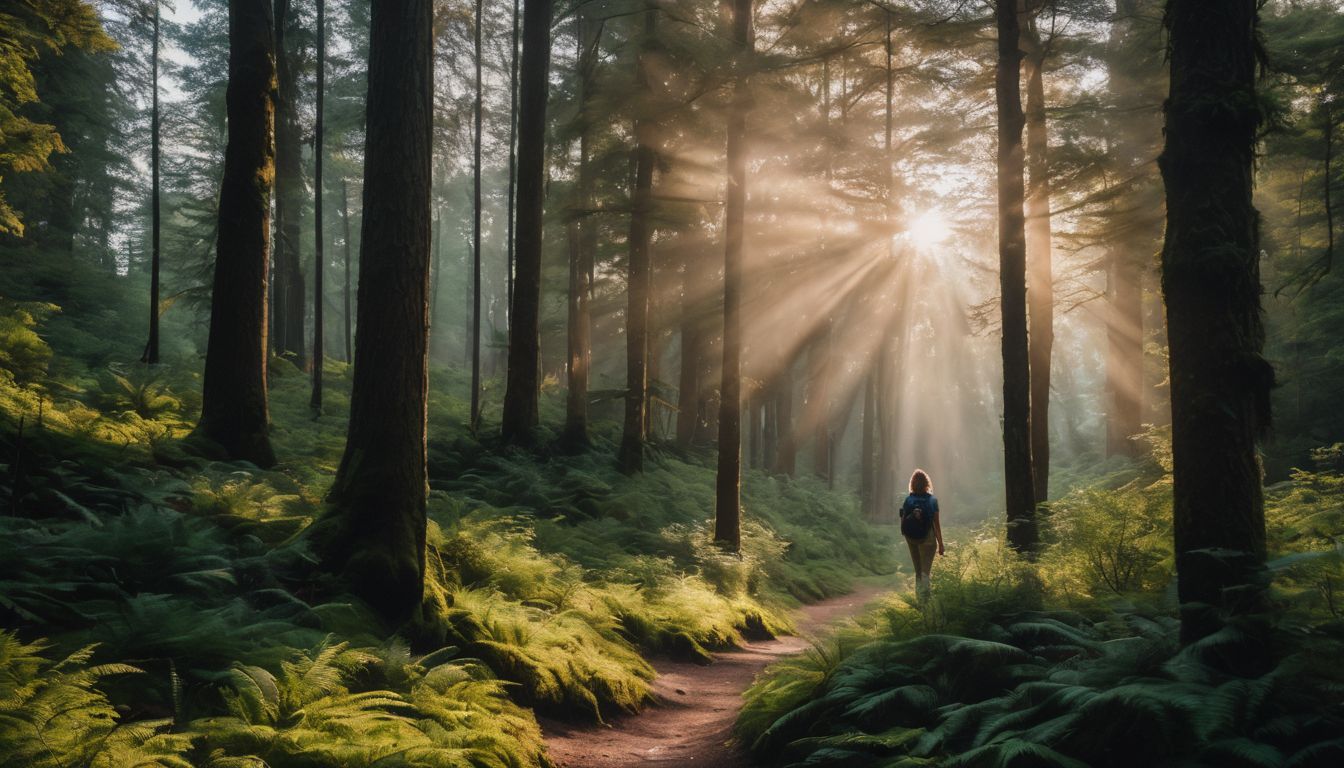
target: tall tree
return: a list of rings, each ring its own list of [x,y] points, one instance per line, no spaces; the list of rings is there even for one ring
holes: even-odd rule
[[[602,23],[591,19],[586,12],[580,11],[576,18],[576,38],[578,49],[576,60],[579,133],[578,139],[577,208],[568,224],[569,258],[569,283],[567,295],[567,373],[566,418],[561,440],[567,447],[577,450],[589,446],[588,421],[588,395],[591,360],[591,311],[592,275],[598,223],[592,215],[594,178],[591,159],[594,128],[589,103],[592,94],[601,37]]]
[[[520,68],[517,201],[515,239],[515,285],[510,314],[508,370],[502,420],[502,435],[508,443],[531,445],[538,422],[538,404],[540,380],[540,315],[541,259],[544,192],[546,107],[548,88],[552,3],[547,0],[523,0],[522,58]]]
[[[341,186],[342,195],[341,208],[343,232],[343,308],[345,361],[349,363],[353,362],[353,342],[351,266],[351,231],[347,180],[343,179]]]
[[[347,444],[322,518],[314,527],[314,542],[324,567],[342,575],[356,593],[392,621],[406,617],[418,605],[423,589],[427,495],[426,418],[428,370],[430,215],[433,98],[431,0],[373,4],[370,33],[363,225],[359,271],[356,349]]]
[[[746,120],[749,103],[748,82],[753,44],[753,0],[733,0],[732,29],[731,37],[735,51],[735,78],[728,118],[726,147],[727,183],[725,222],[723,365],[721,382],[714,540],[732,551],[740,551],[741,399],[742,322],[741,317],[742,271],[746,194]]]
[[[1166,144],[1159,161],[1167,197],[1167,228],[1162,253],[1162,284],[1167,312],[1172,416],[1174,528],[1183,643],[1193,642],[1217,629],[1219,612],[1237,612],[1258,607],[1259,590],[1254,586],[1265,557],[1265,522],[1257,439],[1269,425],[1269,397],[1275,374],[1261,354],[1264,341],[1259,264],[1259,215],[1252,202],[1255,154],[1262,110],[1256,92],[1258,4],[1255,0],[1230,0],[1212,6],[1195,0],[1168,0],[1165,23],[1169,36],[1170,90],[1166,108]]]
[[[509,149],[508,172],[506,244],[506,305],[511,325],[511,319],[515,274],[515,230],[517,141],[518,117],[518,78],[520,27],[520,0],[513,0],[510,57]]]
[[[142,362],[152,365],[159,363],[160,333],[160,250],[161,236],[160,163],[159,61],[160,57],[160,0],[153,0],[152,22],[151,83],[151,245],[149,335]]]
[[[323,397],[324,332],[324,309],[325,301],[323,275],[324,263],[323,199],[324,105],[326,46],[325,17],[325,0],[317,0],[317,14],[316,27],[317,39],[315,127],[314,144],[314,326],[312,385],[310,407],[317,413],[321,413]]]
[[[219,199],[219,217],[209,333],[204,374],[201,415],[193,435],[219,444],[230,458],[246,460],[263,467],[275,463],[268,435],[269,423],[267,381],[267,268],[270,246],[269,204],[274,166],[274,85],[276,74],[271,0],[237,0],[229,5],[229,58],[226,103],[228,136]]]
[[[1051,363],[1054,338],[1054,296],[1052,266],[1051,217],[1048,141],[1043,72],[1051,41],[1042,39],[1038,26],[1042,7],[1033,7],[1032,0],[1024,0],[1020,26],[1026,87],[1025,129],[1026,133],[1026,165],[1029,172],[1025,193],[1025,245],[1028,268],[1027,282],[1029,319],[1031,445],[1034,482],[1033,497],[1038,502],[1048,499],[1050,456],[1049,408],[1051,381]]]
[[[1022,137],[1025,119],[1020,98],[1020,31],[1017,0],[996,0],[997,46],[998,53],[995,84],[998,126],[997,170],[1003,375],[1003,438],[1004,444],[1007,538],[1010,546],[1019,551],[1032,552],[1038,543],[1038,534],[1035,514],[1034,477],[1031,447],[1030,369],[1027,328],[1024,200],[1024,159]]]
[[[471,388],[469,425],[473,433],[478,428],[480,417],[480,379],[481,281],[482,164],[483,83],[482,40],[482,0],[476,0],[473,36],[474,51],[475,97],[473,113],[473,192],[472,275],[471,299],[472,315],[470,332]]]
[[[651,104],[644,104],[635,122],[635,177],[631,197],[627,291],[626,343],[627,371],[624,426],[618,461],[621,471],[630,474],[642,471],[647,419],[648,396],[650,259],[649,253],[652,236],[652,197],[654,166],[656,159],[653,137],[654,121],[650,114]],[[657,7],[646,1],[643,34],[636,75],[636,91],[648,101],[654,82],[651,59],[656,38]]]
[[[290,0],[275,0],[274,16],[277,77],[276,87],[275,172],[275,207],[276,229],[274,304],[276,312],[273,322],[274,342],[277,354],[291,357],[301,368],[307,364],[305,348],[305,287],[301,257],[301,229],[304,192],[302,173],[302,137],[298,107],[299,85],[298,46],[294,38],[298,30],[297,12]]]

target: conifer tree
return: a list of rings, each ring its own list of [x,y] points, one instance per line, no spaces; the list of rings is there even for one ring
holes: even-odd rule
[[[228,139],[219,199],[219,221],[201,414],[193,436],[217,443],[230,458],[246,460],[263,467],[275,463],[269,439],[269,420],[267,381],[267,266],[270,248],[270,196],[274,167],[274,107],[275,60],[271,0],[237,0],[229,5],[229,52],[227,104]]]
[[[347,443],[322,517],[311,529],[312,541],[324,567],[341,575],[353,591],[391,621],[404,619],[416,608],[423,590],[427,482],[426,433],[428,354],[431,164],[433,97],[432,58],[432,1],[426,0],[374,4],[370,34],[364,197],[354,371]]]
[[[1178,592],[1182,616],[1181,640],[1188,644],[1217,630],[1222,616],[1261,608],[1260,570],[1266,555],[1264,504],[1257,441],[1270,424],[1269,399],[1275,373],[1261,354],[1265,336],[1261,311],[1259,215],[1252,202],[1254,162],[1262,109],[1256,93],[1258,3],[1253,0],[1232,0],[1212,6],[1193,0],[1168,0],[1165,23],[1170,39],[1170,92],[1166,109],[1166,144],[1159,161],[1167,197],[1167,228],[1162,253],[1162,287],[1167,310],[1172,418],[1174,525]]]

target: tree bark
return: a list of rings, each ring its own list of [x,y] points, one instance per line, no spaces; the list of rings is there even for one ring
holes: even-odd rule
[[[510,110],[507,206],[506,259],[506,330],[511,327],[515,272],[515,229],[517,141],[518,113],[518,72],[519,58],[518,51],[520,36],[520,0],[513,0],[510,66]]]
[[[303,203],[302,140],[298,114],[298,70],[295,53],[286,33],[296,30],[290,0],[275,0],[275,37],[277,74],[275,151],[276,155],[275,190],[277,293],[275,300],[277,312],[275,323],[277,354],[290,357],[299,368],[306,368],[305,335],[305,288],[301,259],[301,225]]]
[[[650,256],[652,233],[652,195],[655,154],[653,142],[653,119],[642,113],[635,122],[635,179],[632,191],[627,282],[627,323],[626,332],[627,378],[624,425],[618,460],[619,470],[626,474],[639,473],[643,468],[643,452],[646,435],[648,399]],[[644,31],[638,68],[636,90],[648,99],[652,86],[650,51],[655,41],[657,10],[651,5],[646,5]],[[644,104],[646,111],[652,105]]]
[[[877,390],[876,386],[875,367],[873,365],[863,378],[864,399],[862,417],[862,428],[860,444],[860,497],[864,518],[874,522],[877,516],[875,483],[876,471],[876,436],[877,432],[876,401]]]
[[[343,308],[345,361],[353,364],[353,331],[351,269],[351,255],[352,249],[350,219],[347,182],[343,179],[341,187],[342,191],[342,215],[344,250],[343,273],[344,282],[343,287]]]
[[[797,439],[793,414],[793,407],[795,383],[792,360],[784,364],[775,381],[773,392],[775,407],[776,427],[778,438],[778,449],[772,469],[776,472],[791,477],[796,476],[797,454]]]
[[[145,363],[152,365],[159,363],[160,333],[160,242],[161,220],[160,193],[160,117],[159,94],[160,20],[159,0],[154,0],[152,26],[152,67],[151,78],[152,96],[151,119],[151,249],[150,296],[150,309],[148,342],[142,359]]]
[[[531,446],[535,439],[534,430],[538,423],[538,400],[541,377],[539,325],[545,158],[545,131],[548,82],[552,4],[546,0],[523,0],[523,50],[520,68],[520,97],[514,295],[511,310],[507,380],[502,419],[502,436],[507,443]]]
[[[1013,549],[1030,555],[1038,544],[1031,437],[1030,366],[1027,329],[1024,198],[1024,161],[1022,139],[1024,120],[1020,95],[1020,34],[1016,0],[996,0],[997,40],[996,98],[998,121],[998,142],[997,159],[1003,375],[1003,437],[1004,443],[1007,541]]]
[[[480,422],[480,384],[481,372],[480,349],[481,314],[481,284],[482,154],[483,95],[482,72],[482,0],[476,0],[475,9],[474,41],[475,88],[473,146],[473,221],[472,244],[472,319],[470,332],[471,362],[471,386],[469,428],[475,434]]]
[[[682,273],[682,297],[679,327],[680,362],[678,389],[678,410],[676,428],[676,443],[684,449],[690,447],[696,440],[701,428],[703,402],[701,390],[702,383],[701,376],[706,357],[705,346],[705,325],[703,304],[706,268],[697,249],[687,249]]]
[[[1048,52],[1042,43],[1033,13],[1024,13],[1021,33],[1026,77],[1026,164],[1029,171],[1025,202],[1026,227],[1025,244],[1028,263],[1028,278],[1031,429],[1032,466],[1034,475],[1034,499],[1039,502],[1048,499],[1050,459],[1050,438],[1049,411],[1052,351],[1054,338],[1053,319],[1054,305],[1048,140],[1042,68]]]
[[[591,128],[587,108],[593,78],[601,26],[592,24],[585,13],[577,17],[579,101],[581,127],[579,137],[578,199],[579,215],[567,225],[570,252],[567,331],[567,379],[566,422],[561,441],[571,450],[582,450],[590,444],[588,429],[588,394],[591,363],[591,320],[589,307],[597,222],[593,215],[593,177],[590,161]]]
[[[1215,5],[1187,0],[1168,0],[1165,24],[1169,35],[1170,91],[1166,109],[1165,147],[1159,161],[1167,196],[1167,228],[1162,254],[1162,284],[1168,320],[1174,478],[1174,530],[1183,644],[1215,632],[1223,615],[1260,609],[1263,595],[1258,582],[1265,557],[1265,521],[1257,440],[1269,426],[1269,397],[1275,374],[1262,355],[1264,332],[1260,296],[1258,213],[1252,203],[1255,150],[1261,115],[1256,93],[1257,7],[1255,0],[1233,0]]]
[[[324,332],[325,294],[323,276],[325,254],[323,224],[323,171],[324,129],[323,112],[324,102],[326,45],[325,34],[325,0],[317,0],[316,118],[315,123],[314,148],[314,326],[311,409],[318,414],[322,412],[323,398]]]
[[[430,219],[432,132],[432,1],[404,0],[397,3],[374,3],[371,14],[364,196],[356,350],[347,443],[328,501],[327,514],[312,527],[314,547],[324,567],[343,576],[350,588],[392,623],[405,618],[416,609],[422,595],[426,528],[426,413],[428,370]]]
[[[742,348],[741,313],[742,267],[746,196],[746,117],[749,106],[748,79],[753,42],[753,0],[733,0],[732,38],[736,54],[736,75],[727,126],[726,161],[728,174],[725,220],[723,365],[721,382],[714,540],[732,552],[740,551],[741,399],[741,354]]]
[[[274,170],[274,102],[275,69],[273,20],[270,0],[237,0],[229,5],[229,80],[226,95],[227,141],[219,202],[219,216],[209,335],[204,374],[201,417],[193,435],[219,444],[228,456],[266,467],[275,462],[268,435],[269,423],[267,381],[267,268],[270,242],[269,201]]]
[[[830,481],[832,473],[831,462],[831,420],[830,389],[832,322],[828,317],[810,347],[808,357],[810,372],[808,384],[807,415],[805,422],[811,429],[813,449],[812,471],[818,477]]]

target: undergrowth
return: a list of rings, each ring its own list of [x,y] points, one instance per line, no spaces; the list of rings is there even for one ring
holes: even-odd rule
[[[170,364],[152,369],[133,362],[139,350],[99,340],[96,326],[53,305],[0,302],[0,754],[34,766],[539,766],[547,764],[532,709],[593,721],[643,706],[650,698],[650,652],[708,661],[712,650],[788,628],[795,603],[843,592],[857,575],[894,570],[887,538],[858,521],[855,501],[807,480],[788,481],[750,472],[744,479],[744,552],[726,555],[709,540],[713,472],[700,457],[653,450],[645,475],[627,479],[614,468],[614,430],[599,425],[591,451],[535,456],[476,442],[464,427],[465,404],[448,394],[462,375],[437,370],[430,402],[432,473],[426,595],[420,615],[404,627],[389,627],[314,568],[300,534],[318,512],[342,451],[349,384],[349,366],[327,362],[326,411],[315,419],[307,407],[307,375],[285,360],[271,361],[273,442],[281,461],[273,470],[191,458],[174,447],[194,421],[200,383],[189,345],[168,345]]]
[[[1171,583],[1169,465],[1163,465],[1159,438],[1155,461],[1121,470],[1050,505],[1047,520],[1049,545],[1036,564],[1025,563],[1003,546],[1000,531],[986,528],[952,540],[933,572],[932,598],[922,603],[913,595],[891,595],[880,607],[823,640],[803,656],[775,665],[750,688],[735,734],[763,763],[788,768],[823,765],[883,768],[927,765],[989,767],[1024,766],[1334,766],[1344,761],[1344,674],[1336,663],[1344,649],[1344,622],[1340,622],[1340,538],[1344,533],[1344,481],[1338,470],[1339,446],[1317,452],[1318,466],[1266,491],[1274,606],[1262,614],[1229,620],[1219,631],[1182,649]]]

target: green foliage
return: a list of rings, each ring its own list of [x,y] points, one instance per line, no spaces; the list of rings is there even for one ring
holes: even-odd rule
[[[1057,590],[1074,593],[1080,599],[1099,594],[1121,595],[1135,592],[1159,590],[1167,584],[1174,571],[1174,557],[1171,547],[1171,484],[1162,482],[1148,486],[1133,483],[1117,489],[1091,488],[1077,490],[1050,505],[1047,523],[1047,535],[1051,543],[1042,563]]]
[[[28,117],[23,107],[37,102],[39,97],[31,67],[39,57],[59,55],[63,49],[70,47],[91,51],[108,51],[115,48],[115,43],[105,35],[93,6],[81,0],[19,0],[0,12],[0,37],[6,41],[0,48],[0,182],[7,173],[43,171],[49,169],[48,159],[52,153],[66,151],[65,146],[54,126]],[[0,187],[0,234],[23,235],[24,229],[20,214],[8,205]]]
[[[120,722],[120,717],[108,697],[97,686],[109,676],[139,674],[142,670],[123,664],[88,665],[95,649],[89,645],[54,663],[44,657],[44,643],[23,643],[11,633],[0,630],[0,751],[11,764],[35,768],[64,768],[76,766],[160,766],[164,768],[191,768],[191,763],[181,757],[189,741],[179,734],[168,733],[169,720],[144,720],[131,724]]]
[[[1025,564],[1003,548],[997,531],[983,530],[967,541],[949,541],[949,555],[934,568],[931,601],[896,595],[806,655],[774,666],[752,686],[736,734],[763,759],[782,766],[837,764],[856,766],[914,765],[921,761],[960,766],[1327,765],[1343,754],[1338,736],[1344,717],[1337,694],[1344,682],[1335,660],[1343,649],[1337,588],[1344,580],[1337,548],[1344,497],[1334,451],[1318,452],[1320,472],[1295,472],[1292,481],[1269,488],[1266,506],[1274,575],[1274,611],[1239,618],[1185,649],[1178,645],[1179,624],[1163,596],[1171,573],[1169,477],[1078,489],[1049,507],[1050,546],[1036,565]]]
[[[26,431],[0,430],[0,454],[19,458],[0,477],[0,496],[16,514],[0,515],[0,620],[68,651],[96,643],[99,661],[135,659],[138,676],[88,682],[92,700],[114,702],[107,743],[175,765],[439,765],[528,766],[544,764],[536,723],[524,706],[596,720],[646,704],[653,672],[643,654],[658,651],[708,662],[712,650],[740,643],[744,634],[784,632],[792,599],[842,592],[855,575],[893,568],[886,539],[858,521],[853,502],[816,484],[748,476],[748,511],[742,555],[728,555],[712,544],[707,522],[713,471],[697,463],[661,456],[640,479],[618,475],[602,438],[593,454],[556,458],[494,453],[465,436],[460,402],[436,390],[431,406],[440,434],[460,437],[434,444],[429,549],[430,576],[421,618],[402,630],[418,654],[387,642],[388,627],[325,578],[315,579],[300,533],[318,513],[341,450],[345,421],[339,416],[310,417],[305,377],[278,364],[271,397],[275,442],[287,459],[272,471],[176,454],[168,437],[185,432],[197,404],[190,379],[82,350],[78,358],[59,353],[65,344],[84,345],[84,330],[37,311],[19,325],[46,354],[24,385],[12,374],[17,356],[0,366],[10,383],[0,388]],[[349,393],[348,365],[328,366],[328,401],[339,414]],[[148,463],[158,455],[175,467]]]
[[[35,330],[40,319],[57,310],[56,306],[48,304],[20,303],[0,300],[0,371],[12,378],[13,383],[24,385],[33,383],[46,374],[52,350]]]
[[[960,766],[1119,766],[1141,764],[1221,765],[1230,753],[1271,765],[1333,748],[1334,733],[1344,724],[1344,711],[1330,694],[1344,679],[1315,659],[1340,652],[1339,640],[1322,637],[1292,644],[1296,652],[1261,676],[1240,677],[1222,672],[1211,646],[1196,646],[1177,652],[1175,621],[1134,612],[1114,612],[1096,621],[1066,612],[1029,611],[1002,615],[982,627],[978,637],[923,635],[909,638],[882,631],[829,668],[800,669],[799,663],[776,668],[751,690],[737,732],[760,755],[784,765],[819,765],[823,752],[841,743],[864,746],[846,765],[881,766],[896,758],[913,758]],[[1227,627],[1225,641],[1245,642],[1238,629]]]

